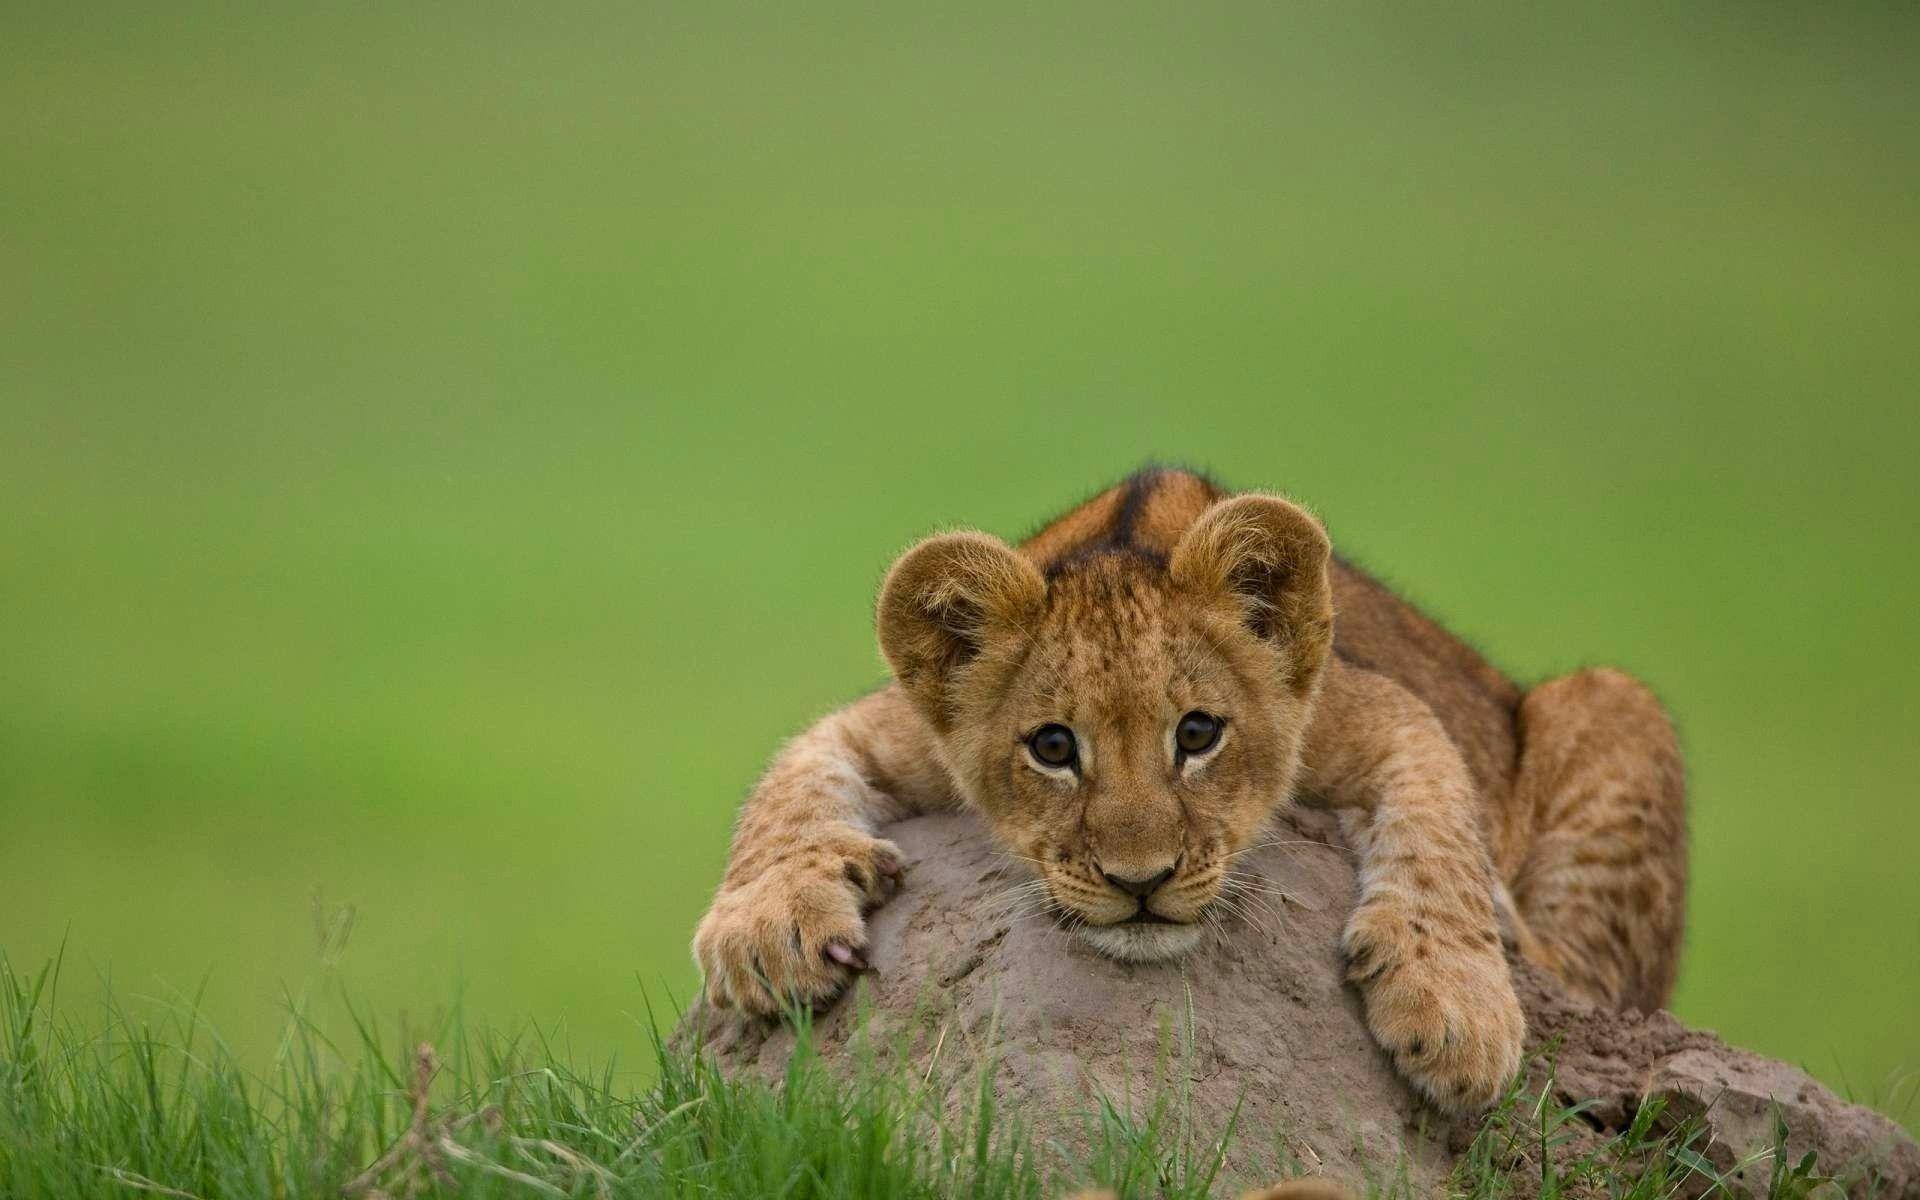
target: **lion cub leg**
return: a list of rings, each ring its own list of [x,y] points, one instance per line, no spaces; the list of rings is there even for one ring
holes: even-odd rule
[[[892,895],[903,869],[899,850],[875,832],[881,824],[950,801],[950,787],[921,726],[897,688],[885,689],[829,716],[784,747],[739,813],[725,877],[695,935],[693,949],[711,1003],[771,1017],[790,1004],[817,1005],[835,997],[865,965],[866,913]]]
[[[1522,952],[1560,978],[1572,992],[1598,1003],[1651,1010],[1664,1005],[1674,982],[1683,924],[1687,863],[1684,773],[1678,742],[1669,719],[1652,693],[1630,675],[1611,669],[1591,669],[1540,685],[1526,695],[1519,711],[1522,751],[1516,779],[1516,811],[1531,822],[1532,835],[1508,881],[1518,915],[1531,934],[1518,939]]]
[[[1342,824],[1360,859],[1358,900],[1343,937],[1351,979],[1362,991],[1369,1028],[1403,1075],[1445,1109],[1472,1110],[1494,1103],[1519,1069],[1525,1023],[1501,945],[1494,907],[1495,871],[1482,830],[1479,794],[1457,749],[1430,709],[1395,681],[1335,660],[1319,699],[1308,745],[1303,785],[1343,811]]]

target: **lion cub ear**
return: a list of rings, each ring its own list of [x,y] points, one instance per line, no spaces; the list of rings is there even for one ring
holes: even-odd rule
[[[1303,690],[1313,681],[1331,648],[1333,613],[1329,570],[1330,542],[1321,524],[1307,511],[1277,496],[1253,493],[1228,498],[1209,507],[1181,537],[1169,561],[1169,573],[1177,585],[1204,595],[1228,594],[1239,603],[1245,623],[1257,635],[1285,649],[1291,661],[1293,682]]]
[[[875,621],[881,649],[895,676],[924,715],[942,732],[950,725],[956,707],[953,689],[957,672],[982,654],[995,639],[1027,629],[1044,605],[1046,584],[1034,565],[998,539],[979,532],[958,532],[931,537],[905,552],[890,569],[880,592]]]

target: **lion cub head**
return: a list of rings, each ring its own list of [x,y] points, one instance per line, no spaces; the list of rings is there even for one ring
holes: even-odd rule
[[[1332,614],[1326,534],[1310,514],[1278,497],[1250,494],[1220,501],[1204,511],[1166,551],[1124,543],[1094,544],[1044,565],[988,535],[968,532],[934,536],[901,556],[883,585],[876,618],[881,646],[898,680],[938,738],[949,770],[1010,852],[1036,866],[1052,901],[1095,948],[1114,957],[1147,961],[1177,956],[1199,944],[1203,920],[1223,889],[1232,860],[1291,791],[1315,689],[1331,645]]]

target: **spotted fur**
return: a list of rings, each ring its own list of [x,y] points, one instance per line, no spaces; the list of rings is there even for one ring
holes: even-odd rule
[[[1336,808],[1360,860],[1359,890],[1343,943],[1372,1031],[1401,1071],[1439,1105],[1464,1111],[1492,1102],[1517,1069],[1524,1030],[1502,941],[1595,1001],[1651,1008],[1663,1002],[1674,978],[1685,892],[1684,788],[1678,748],[1665,714],[1645,689],[1618,671],[1588,671],[1523,692],[1474,652],[1365,574],[1334,558],[1321,523],[1280,496],[1227,493],[1196,473],[1158,469],[1137,474],[1045,526],[1016,549],[980,532],[938,535],[904,553],[883,584],[875,624],[896,682],[822,721],[782,751],[741,812],[727,873],[694,942],[714,1002],[771,1014],[790,998],[812,1003],[834,996],[864,964],[865,912],[889,895],[901,863],[878,829],[907,813],[968,805],[982,813],[1010,854],[1030,867],[1046,900],[1099,951],[1139,961],[1188,951],[1229,888],[1232,862],[1279,808],[1300,797]],[[1066,724],[1080,751],[1070,770],[1039,762],[1026,739],[1045,724]],[[1224,719],[1222,736],[1204,755],[1184,755],[1171,731],[1192,710]]]

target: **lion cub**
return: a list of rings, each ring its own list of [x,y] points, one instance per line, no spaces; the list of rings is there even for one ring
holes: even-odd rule
[[[896,682],[824,719],[782,750],[740,813],[726,875],[693,943],[711,1001],[761,1014],[834,996],[865,963],[864,912],[890,895],[902,862],[877,829],[914,812],[968,805],[1038,874],[1059,914],[1098,952],[1138,962],[1174,958],[1198,944],[1236,856],[1297,792],[1337,809],[1360,862],[1358,896],[1342,942],[1373,1033],[1406,1078],[1442,1107],[1465,1111],[1493,1102],[1519,1066],[1524,1028],[1501,936],[1580,995],[1617,1006],[1658,1007],[1671,989],[1682,923],[1686,864],[1683,774],[1675,736],[1659,704],[1621,672],[1592,669],[1524,691],[1381,585],[1332,556],[1326,531],[1309,513],[1276,495],[1227,493],[1196,473],[1143,471],[1054,521],[1016,549],[980,532],[945,533],[914,546],[892,566],[878,598],[877,635]]]

